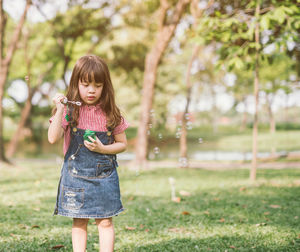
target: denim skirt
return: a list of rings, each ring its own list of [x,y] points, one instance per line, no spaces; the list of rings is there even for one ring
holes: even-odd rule
[[[91,151],[84,146],[83,141],[83,135],[85,130],[73,127],[71,130],[71,141],[62,166],[60,179],[58,187],[56,205],[53,215],[60,215],[75,218],[108,218],[117,215],[125,210],[122,205],[120,192],[119,181],[117,170],[118,164],[116,160],[116,155],[101,154],[96,152]],[[104,145],[113,143],[114,139],[110,131],[105,132],[96,132],[96,135]]]

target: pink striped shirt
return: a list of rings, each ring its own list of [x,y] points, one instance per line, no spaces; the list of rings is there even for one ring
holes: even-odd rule
[[[106,117],[105,112],[101,109],[100,105],[95,105],[90,106],[88,105],[84,105],[80,107],[79,114],[78,124],[77,127],[81,129],[87,129],[95,131],[107,131],[106,124]],[[70,127],[68,127],[69,123],[67,122],[65,118],[67,111],[66,107],[65,107],[62,120],[62,127],[64,130],[64,142],[63,149],[64,155],[65,155],[67,151],[70,144],[71,137],[70,134]],[[121,123],[116,127],[112,133],[114,135],[116,135],[122,133],[123,131],[129,127],[129,125],[127,121],[122,117],[121,118]],[[50,123],[54,120],[53,119],[54,115],[49,119]]]

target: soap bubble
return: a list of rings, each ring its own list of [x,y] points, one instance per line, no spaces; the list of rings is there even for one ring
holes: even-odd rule
[[[154,150],[154,152],[156,155],[159,154],[160,150],[159,147],[155,147]]]
[[[198,139],[198,140],[201,145],[203,143],[203,139],[201,138]]]
[[[149,123],[148,125],[150,129],[153,127],[152,123]]]
[[[190,113],[185,113],[185,119],[188,120],[190,119],[189,114]]]
[[[150,111],[150,117],[153,118],[155,117],[155,111],[156,110],[152,109]]]
[[[187,130],[191,130],[193,127],[192,126],[192,122],[188,121],[186,125]]]
[[[176,184],[175,183],[175,179],[176,178],[172,177],[167,178],[169,179],[169,183],[172,185]]]
[[[179,163],[180,167],[188,167],[188,159],[185,157],[180,157],[179,159]]]
[[[163,136],[160,132],[158,135],[159,140],[160,139],[164,138],[163,137]]]
[[[176,133],[176,137],[177,139],[180,138],[181,134],[181,132],[177,131]]]
[[[150,152],[148,158],[149,156],[150,161],[151,160],[155,159],[155,154],[152,152]]]

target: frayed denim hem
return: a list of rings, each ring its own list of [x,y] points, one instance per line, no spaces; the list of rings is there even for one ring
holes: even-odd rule
[[[94,218],[94,219],[109,218],[115,216],[117,216],[122,212],[126,210],[126,208],[121,208],[121,209],[108,215],[81,215],[69,213],[62,212],[58,211],[59,212],[52,214],[54,215],[52,216],[57,215],[73,218],[89,218],[87,219]]]

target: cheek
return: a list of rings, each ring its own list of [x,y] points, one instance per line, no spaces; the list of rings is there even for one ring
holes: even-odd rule
[[[84,87],[80,86],[79,87],[79,93],[81,98],[84,97],[86,92]]]
[[[100,89],[96,91],[98,91],[98,96],[100,97],[102,93],[103,88]]]

